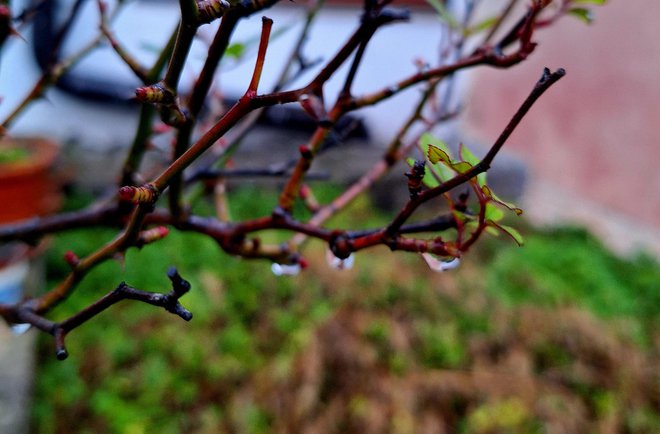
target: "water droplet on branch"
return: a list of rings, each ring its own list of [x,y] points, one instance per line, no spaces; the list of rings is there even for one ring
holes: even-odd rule
[[[31,324],[23,323],[19,323],[21,324],[12,324],[10,327],[11,331],[16,335],[21,335],[25,333],[31,328]]]
[[[460,266],[460,258],[456,257],[451,259],[447,261],[439,259],[433,255],[429,253],[423,253],[422,256],[431,270],[438,272],[442,272],[455,269]]]
[[[341,259],[335,256],[331,250],[326,250],[326,260],[329,266],[334,269],[343,270],[348,270],[352,268],[354,264],[355,256],[352,252],[346,259]]]
[[[271,265],[271,269],[274,275],[279,276],[294,276],[299,274],[302,268],[299,264],[284,264],[274,263]]]

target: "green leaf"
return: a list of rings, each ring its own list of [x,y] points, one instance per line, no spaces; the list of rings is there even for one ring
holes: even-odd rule
[[[497,224],[497,223],[489,221],[488,223],[496,227],[501,231],[508,235],[520,246],[524,245],[524,240],[521,234],[514,228],[509,226]]]
[[[458,22],[449,12],[441,1],[437,0],[426,0],[428,4],[434,8],[438,14],[441,20],[445,22],[452,28],[456,29],[460,28],[460,24]]]
[[[452,212],[453,215],[456,220],[461,222],[467,226],[473,223],[477,223],[474,216],[454,209]]]
[[[515,212],[518,216],[523,214],[523,210],[519,208],[514,204],[503,200],[496,195],[487,185],[481,186],[482,191],[486,197],[495,202]]]
[[[435,138],[426,132],[420,140],[419,143],[420,148],[432,164],[427,165],[427,173],[431,173],[437,179],[442,182],[444,182],[454,177],[454,172],[443,164],[444,165],[433,165],[435,164],[429,155],[429,147],[433,146],[441,151],[441,154],[448,155],[447,150],[448,150],[446,144],[440,140]],[[434,161],[436,162],[440,160],[439,159]],[[435,158],[435,151],[434,153],[434,160]]]
[[[471,164],[471,165],[475,165],[479,163],[480,161],[462,142],[459,147],[459,153],[462,160]]]
[[[607,2],[607,0],[573,0],[573,3],[576,4],[586,4],[601,5],[605,5]]]
[[[485,207],[485,219],[490,221],[497,222],[504,218],[504,212],[499,208],[491,203],[486,203]]]
[[[429,143],[428,147],[427,156],[429,160],[432,164],[437,164],[438,162],[442,162],[449,166],[452,164],[450,155],[442,149]]]
[[[442,163],[456,172],[460,174],[464,173],[472,168],[471,164],[465,161],[461,161],[457,162],[452,161],[449,155],[443,150],[429,143],[427,154],[429,161],[433,164]]]
[[[500,231],[494,227],[489,225],[485,228],[485,232],[493,236],[497,237],[500,235]]]
[[[578,8],[572,8],[567,11],[568,14],[574,16],[582,21],[587,24],[591,24],[593,21],[593,14],[589,9],[577,7]]]
[[[463,161],[459,161],[461,162],[457,162],[451,163],[451,168],[455,170],[457,172],[461,174],[466,172],[472,168],[472,166],[470,163]]]
[[[420,138],[418,142],[419,147],[422,153],[426,155],[428,150],[428,145],[432,145],[442,150],[451,158],[452,156],[451,152],[447,144],[442,140],[436,137],[429,133],[424,133]]]
[[[464,37],[468,37],[486,30],[492,27],[499,19],[496,15],[491,17],[487,18],[470,27],[465,29],[463,33]]]
[[[459,152],[462,160],[468,163],[472,166],[477,165],[480,161],[462,142],[459,147]],[[478,186],[483,187],[486,183],[486,172],[482,172],[477,176]]]
[[[225,51],[225,55],[229,57],[229,58],[233,58],[235,59],[239,58],[245,53],[246,49],[246,45],[242,43],[238,42],[240,43],[234,43],[228,46]]]
[[[419,143],[432,165],[436,165],[438,163],[442,163],[442,165],[431,167],[441,181],[445,181],[454,177],[454,172],[461,174],[471,169],[474,165],[470,162],[480,162],[470,151],[463,147],[460,152],[464,154],[467,158],[462,157],[464,161],[456,161],[452,160],[451,154],[446,143],[441,140],[434,137],[429,134],[424,134],[420,140]],[[427,149],[423,148],[423,143],[427,144]],[[485,183],[485,177],[479,178]],[[470,161],[465,161],[466,158]],[[462,149],[466,149],[464,152]]]
[[[442,182],[445,182],[454,177],[455,177],[455,172],[443,163],[439,165],[429,165],[427,166],[437,179],[438,179]]]

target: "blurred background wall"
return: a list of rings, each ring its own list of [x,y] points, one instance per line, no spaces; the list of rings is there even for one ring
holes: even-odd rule
[[[564,66],[568,75],[544,96],[512,136],[506,148],[513,151],[528,164],[530,178],[524,205],[527,215],[537,222],[547,223],[575,221],[587,225],[612,247],[625,253],[641,246],[660,255],[660,173],[657,169],[660,156],[658,125],[660,118],[660,43],[657,36],[657,21],[660,16],[660,2],[656,0],[611,1],[604,7],[594,8],[595,20],[589,27],[574,19],[564,19],[551,29],[537,33],[538,49],[527,61],[511,70],[478,69],[475,73],[467,106],[466,128],[486,141],[493,141],[545,66],[554,69]]]

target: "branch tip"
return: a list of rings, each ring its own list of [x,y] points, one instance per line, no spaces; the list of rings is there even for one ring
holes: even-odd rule
[[[189,291],[190,291],[191,287],[190,283],[186,280],[182,278],[175,267],[170,267],[168,270],[167,275],[172,283],[173,290],[176,295],[180,297],[181,296]]]
[[[266,53],[268,46],[273,20],[264,16],[262,19],[262,29],[256,62],[254,69],[252,78],[246,94],[256,96],[256,94],[260,80],[264,65]]]
[[[56,357],[59,361],[63,361],[67,359],[68,357],[68,353],[66,349],[64,348],[60,348],[56,349]]]
[[[55,325],[54,329],[53,334],[55,342],[55,354],[57,359],[61,361],[67,359],[69,355],[64,342],[65,334],[65,330],[60,326]]]

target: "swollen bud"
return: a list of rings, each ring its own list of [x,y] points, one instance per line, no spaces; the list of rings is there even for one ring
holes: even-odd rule
[[[158,193],[155,187],[151,184],[147,184],[147,185],[139,187],[131,186],[125,186],[120,188],[118,193],[119,195],[119,199],[124,202],[131,202],[135,204],[144,203],[153,203],[157,199]]]
[[[64,260],[73,268],[77,266],[80,261],[79,257],[73,252],[73,251],[69,250],[65,252],[64,256]]]
[[[326,111],[322,99],[316,95],[310,94],[302,94],[298,100],[298,101],[305,112],[316,121],[319,122],[327,118]]]
[[[198,14],[198,19],[199,23],[204,24],[209,23],[216,19],[221,17],[224,13],[231,5],[225,0],[203,0],[197,2]]]
[[[136,88],[135,92],[137,100],[143,103],[166,104],[173,104],[175,101],[175,96],[173,92],[160,83]]]
[[[305,144],[303,144],[299,146],[299,151],[302,157],[306,159],[310,159],[314,156],[309,146]]]
[[[138,244],[141,245],[148,244],[157,241],[166,237],[169,233],[169,229],[164,226],[159,226],[141,232],[138,239]]]

